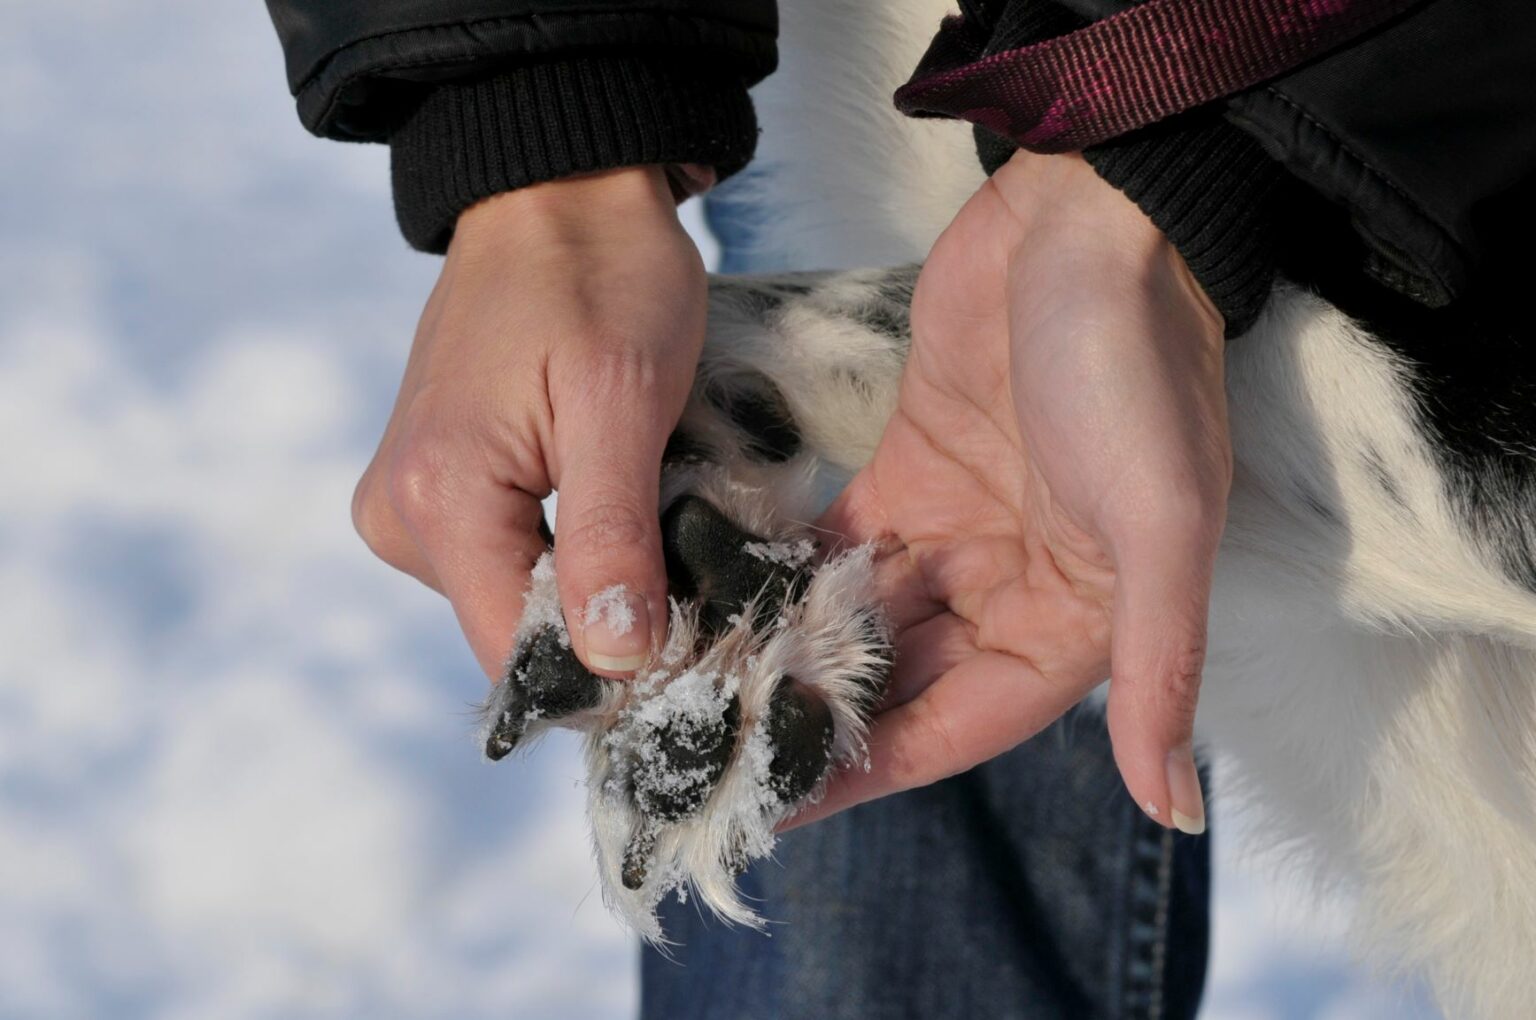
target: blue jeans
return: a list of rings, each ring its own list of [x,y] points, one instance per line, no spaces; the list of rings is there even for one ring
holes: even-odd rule
[[[641,1015],[644,1020],[1129,1020],[1178,1020],[1195,1016],[1204,978],[1208,944],[1209,838],[1181,836],[1152,823],[1134,806],[1118,779],[1101,714],[1080,708],[1012,752],[943,782],[858,807],[782,837],[775,860],[758,862],[742,878],[743,888],[771,923],[768,935],[706,920],[694,905],[669,900],[662,909],[663,929],[677,943],[668,954],[643,950]],[[732,206],[728,184],[707,210],[728,272],[780,269],[750,256],[750,210]]]

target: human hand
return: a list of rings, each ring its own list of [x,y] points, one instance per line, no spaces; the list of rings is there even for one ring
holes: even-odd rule
[[[829,511],[822,524],[857,541],[880,540],[887,546],[880,573],[900,633],[891,693],[870,734],[871,769],[838,773],[821,802],[794,820],[796,825],[876,797],[940,780],[1002,753],[1048,725],[1111,674],[1108,722],[1117,762],[1132,796],[1155,820],[1193,833],[1204,830],[1203,800],[1190,746],[1204,652],[1210,585],[1232,471],[1223,392],[1223,322],[1170,244],[1141,211],[1077,157],[1018,154],[978,191],[938,241],[920,276],[913,304],[913,343],[895,412],[871,461]]]
[[[641,167],[541,184],[485,200],[462,213],[441,274],[422,316],[398,397],[378,450],[357,486],[352,510],[356,528],[377,556],[446,595],[483,670],[498,677],[518,620],[532,565],[546,547],[540,501],[554,489],[559,491],[557,572],[562,605],[577,656],[593,671],[610,677],[632,673],[665,634],[666,587],[657,516],[660,457],[688,395],[704,334],[707,286],[701,258],[677,218],[670,190],[660,167]]]

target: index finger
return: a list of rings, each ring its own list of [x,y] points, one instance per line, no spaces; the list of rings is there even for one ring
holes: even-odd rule
[[[492,682],[500,678],[521,613],[532,567],[548,546],[540,533],[544,522],[539,498],[470,470],[406,468],[396,470],[391,483],[391,499],[413,540],[425,556],[450,603],[478,663]]]

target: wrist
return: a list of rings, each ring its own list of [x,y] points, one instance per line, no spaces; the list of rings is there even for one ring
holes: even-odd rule
[[[565,177],[496,194],[467,207],[458,218],[453,242],[455,247],[475,246],[512,235],[533,243],[552,243],[587,234],[593,227],[608,232],[636,225],[678,225],[671,184],[663,165],[643,165]]]
[[[1020,150],[992,178],[1016,224],[1015,252],[1035,259],[1042,255],[1064,265],[1081,265],[1082,271],[1068,274],[1102,297],[1128,286],[1141,289],[1155,303],[1178,302],[1195,314],[1194,321],[1219,344],[1226,328],[1223,314],[1174,243],[1138,204],[1104,178],[1079,153],[1043,155]]]

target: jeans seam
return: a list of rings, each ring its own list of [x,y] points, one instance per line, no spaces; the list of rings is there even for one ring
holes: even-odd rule
[[[1155,934],[1151,954],[1151,985],[1148,1012],[1148,1020],[1161,1020],[1165,1010],[1165,983],[1168,947],[1173,865],[1174,837],[1171,830],[1161,829],[1160,856],[1158,872],[1158,892],[1154,915]]]
[[[1128,1020],[1162,1020],[1166,1013],[1166,973],[1169,950],[1175,840],[1173,832],[1139,817],[1135,820],[1139,830],[1133,843],[1132,882],[1129,891],[1129,943],[1127,947],[1127,971],[1124,983],[1121,1015]]]

